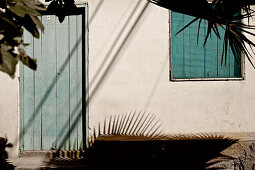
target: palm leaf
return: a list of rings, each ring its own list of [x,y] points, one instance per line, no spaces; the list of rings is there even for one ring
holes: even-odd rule
[[[211,35],[212,30],[219,39],[221,39],[217,26],[219,26],[225,29],[225,33],[223,43],[223,48],[221,62],[221,68],[225,59],[225,64],[226,64],[228,49],[229,47],[234,54],[235,60],[239,60],[240,65],[241,57],[239,53],[241,53],[246,56],[252,66],[255,68],[253,63],[251,59],[252,56],[246,46],[245,43],[252,49],[255,45],[250,39],[246,37],[243,33],[247,33],[250,35],[255,36],[255,35],[249,31],[245,30],[246,29],[252,30],[255,29],[255,26],[249,24],[249,19],[253,16],[255,11],[250,8],[250,5],[255,4],[254,0],[237,0],[233,1],[225,0],[213,0],[211,4],[205,0],[190,1],[186,0],[182,0],[181,2],[175,3],[175,1],[163,0],[147,0],[152,3],[164,8],[185,14],[190,15],[196,17],[180,30],[176,33],[178,34],[189,26],[197,20],[200,19],[198,27],[197,40],[197,44],[198,42],[200,26],[201,19],[204,19],[208,21],[208,27],[203,46],[205,45],[208,39],[209,35]],[[244,24],[239,21],[247,18],[248,20],[248,24]],[[242,9],[245,13],[243,14],[239,13]]]
[[[193,23],[199,19],[200,18],[196,18],[191,21],[181,29],[174,35],[177,35],[189,26]]]

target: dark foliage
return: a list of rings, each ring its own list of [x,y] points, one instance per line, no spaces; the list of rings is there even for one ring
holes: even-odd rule
[[[8,154],[5,149],[8,147],[11,147],[14,146],[10,143],[8,143],[8,139],[6,138],[0,137],[0,169],[9,170],[13,170],[14,168],[14,166],[7,162],[6,159],[8,159]]]
[[[62,23],[64,21],[65,17],[69,12],[74,11],[77,9],[77,8],[74,3],[74,0],[46,0],[46,2],[52,1],[51,2],[48,7],[47,10],[48,13],[53,14],[57,16],[58,16],[59,22]]]
[[[24,64],[32,69],[36,70],[36,60],[30,57],[24,52],[23,48],[26,44],[22,41],[23,32],[23,28],[27,29],[34,37],[39,38],[39,33],[38,29],[39,27],[43,32],[44,28],[41,22],[37,17],[41,15],[41,11],[46,10],[39,0],[0,0],[0,70],[6,73],[12,77],[14,77],[16,66],[19,60]]]
[[[200,24],[203,18],[208,21],[208,28],[204,43],[205,46],[209,36],[213,31],[219,39],[223,39],[223,50],[222,52],[221,67],[225,58],[225,65],[228,49],[226,48],[230,47],[232,51],[237,62],[240,64],[241,60],[241,54],[245,55],[248,59],[252,66],[255,68],[253,63],[251,60],[252,55],[248,50],[247,46],[251,48],[255,47],[255,44],[245,35],[255,36],[255,34],[251,32],[255,27],[249,24],[245,24],[241,22],[242,19],[251,18],[254,12],[249,6],[255,3],[255,0],[213,0],[209,2],[206,0],[199,0],[193,1],[185,0],[174,2],[176,1],[162,0],[147,0],[155,4],[168,9],[185,14],[190,15],[195,17],[195,19],[189,23],[183,28],[179,32],[183,30],[196,21],[199,20],[198,31],[200,28]],[[225,31],[224,37],[220,37],[218,27],[222,27]],[[241,10],[245,11],[242,14]]]

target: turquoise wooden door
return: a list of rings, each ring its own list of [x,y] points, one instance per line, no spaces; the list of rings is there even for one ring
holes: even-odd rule
[[[86,64],[87,52],[86,33],[86,8],[79,8],[79,13],[67,16],[63,23],[59,23],[58,18],[53,15],[44,15],[40,18],[45,27],[45,32],[41,34],[40,39],[35,39],[27,32],[24,33],[24,42],[31,44],[24,50],[30,55],[37,59],[38,66],[35,72],[22,65],[20,67],[20,103],[21,121],[20,150],[42,150],[61,149],[65,150],[74,149],[83,149],[85,143],[86,131],[86,112],[84,99],[86,86]]]

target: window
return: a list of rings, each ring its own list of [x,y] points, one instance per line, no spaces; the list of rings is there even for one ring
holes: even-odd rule
[[[222,50],[223,46],[224,28],[218,27],[219,32],[221,36],[221,40],[217,38],[215,34],[212,31],[211,38],[209,37],[204,47],[203,45],[207,31],[207,23],[206,19],[201,22],[199,34],[198,45],[197,44],[198,25],[199,21],[197,21],[188,27],[177,35],[175,35],[178,31],[195,18],[194,17],[171,11],[171,23],[170,27],[171,37],[171,80],[215,80],[238,79],[242,79],[242,64],[237,63],[230,48],[228,48],[228,52],[226,62],[226,64],[224,59],[222,67],[221,66]]]

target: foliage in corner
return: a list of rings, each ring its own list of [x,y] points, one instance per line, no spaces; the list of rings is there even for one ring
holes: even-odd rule
[[[10,148],[14,146],[12,145],[14,144],[8,143],[8,141],[7,137],[3,138],[4,137],[0,137],[0,169],[11,170],[15,169],[14,168],[14,166],[7,161],[8,157],[8,153],[6,152],[6,148]]]
[[[36,70],[37,65],[36,60],[29,56],[28,57],[23,49],[23,47],[28,44],[25,44],[22,39],[24,28],[28,30],[35,38],[39,38],[39,33],[38,29],[44,31],[43,25],[37,16],[40,16],[42,11],[45,11],[46,9],[42,3],[38,0],[0,0],[0,70],[8,74],[10,77],[14,78],[16,68],[16,64],[20,61],[31,69]]]

